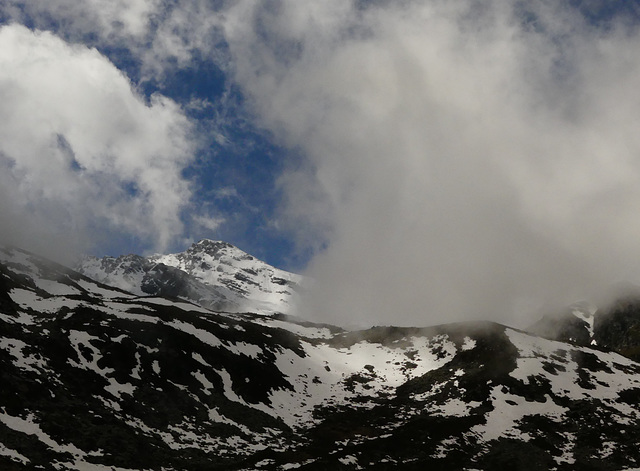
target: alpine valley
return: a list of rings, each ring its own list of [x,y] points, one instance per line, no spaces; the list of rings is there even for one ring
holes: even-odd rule
[[[74,270],[14,247],[0,248],[0,470],[77,470],[81,471],[176,470],[475,470],[640,470],[640,298],[626,297],[604,310],[578,304],[534,324],[530,333],[495,323],[463,323],[414,328],[385,326],[356,331],[306,321],[294,308],[305,283],[303,277],[278,270],[226,243],[203,240],[182,253],[167,255],[84,258]]]

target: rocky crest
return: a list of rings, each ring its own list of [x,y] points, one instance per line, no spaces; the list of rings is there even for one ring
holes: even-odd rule
[[[228,243],[206,239],[194,244],[186,251],[174,254],[145,257],[134,255],[116,257],[84,257],[75,268],[81,273],[95,280],[141,295],[154,295],[187,300],[214,310],[236,312],[248,311],[260,313],[292,313],[301,288],[302,277],[273,267],[259,260]]]

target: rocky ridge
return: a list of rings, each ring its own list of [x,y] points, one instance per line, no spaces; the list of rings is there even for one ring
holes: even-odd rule
[[[214,310],[236,312],[250,311],[256,313],[293,313],[303,280],[301,276],[272,267],[228,243],[204,239],[194,244],[184,252],[172,254],[144,257],[137,255],[98,258],[89,256],[82,258],[76,267],[77,271],[95,280],[141,295],[153,295],[183,299]]]
[[[545,339],[495,323],[464,323],[421,328],[376,327],[357,332],[277,314],[218,313],[189,302],[155,296],[142,296],[96,282],[72,270],[15,248],[0,249],[0,420],[0,469],[91,470],[300,470],[545,469],[627,469],[640,467],[640,364],[621,355],[571,343]]]

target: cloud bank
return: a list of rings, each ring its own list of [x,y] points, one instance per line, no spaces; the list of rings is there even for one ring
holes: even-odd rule
[[[13,23],[0,28],[0,171],[2,234],[4,239],[52,254],[50,236],[64,239],[68,248],[75,246],[84,248],[100,239],[122,233],[148,240],[157,248],[164,248],[183,231],[180,213],[190,199],[190,188],[180,173],[191,157],[190,124],[176,104],[157,94],[147,102],[137,94],[129,80],[101,54],[84,46],[68,44],[51,33],[33,31]]]
[[[313,259],[308,272],[315,280],[302,309],[323,320],[346,323],[427,324],[482,317],[526,326],[539,309],[597,297],[603,288],[618,280],[640,280],[640,144],[639,123],[640,37],[637,26],[614,20],[597,27],[577,10],[550,2],[435,2],[315,2],[281,1],[265,5],[239,1],[227,14],[226,31],[237,79],[249,97],[260,121],[286,146],[300,150],[306,159],[280,179],[286,200],[282,216],[305,246],[328,246]]]
[[[301,250],[316,251],[307,273],[316,279],[300,309],[303,316],[345,324],[426,324],[480,318],[527,326],[539,310],[601,296],[603,288],[622,280],[640,282],[640,172],[638,18],[606,15],[611,2],[491,1],[301,1],[297,0],[212,2],[198,0],[109,2],[103,0],[32,2],[9,0],[0,9],[5,17],[55,31],[66,40],[9,25],[0,29],[0,91],[7,100],[2,112],[2,176],[0,214],[27,214],[36,207],[34,218],[155,238],[160,246],[183,229],[178,214],[190,197],[188,184],[178,175],[189,158],[188,123],[175,104],[161,97],[145,104],[122,75],[98,52],[75,44],[88,41],[108,48],[125,48],[141,65],[141,74],[160,78],[172,69],[191,66],[195,56],[215,62],[242,91],[257,124],[298,157],[279,178],[282,203],[276,226],[294,235]],[[53,175],[55,184],[39,185]]]

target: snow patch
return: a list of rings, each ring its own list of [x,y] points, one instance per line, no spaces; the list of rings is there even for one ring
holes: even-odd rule
[[[464,342],[461,348],[462,351],[472,350],[476,345],[476,341],[468,336],[464,338]]]
[[[57,312],[63,307],[76,308],[84,303],[80,301],[70,299],[63,296],[58,297],[54,296],[49,298],[44,298],[37,295],[34,291],[18,288],[14,288],[8,293],[13,301],[24,309],[30,309],[41,312],[48,313],[53,313]]]
[[[87,456],[85,452],[79,449],[72,444],[62,445],[53,440],[52,438],[41,429],[39,424],[35,422],[35,417],[31,414],[28,415],[26,419],[19,417],[11,416],[2,410],[0,413],[0,422],[4,423],[7,427],[19,432],[29,435],[33,435],[40,441],[46,445],[51,449],[59,453],[69,453],[77,457],[82,457]]]
[[[10,458],[15,461],[18,461],[23,464],[27,464],[30,460],[18,452],[12,449],[6,447],[4,444],[0,443],[0,456],[5,456]]]
[[[491,397],[494,408],[486,416],[486,424],[473,427],[471,431],[478,434],[482,441],[495,440],[502,437],[512,438],[526,442],[533,438],[529,434],[518,429],[519,422],[526,416],[541,415],[555,418],[556,422],[561,422],[564,414],[568,409],[555,404],[549,395],[545,395],[545,402],[527,401],[521,396],[503,392],[501,386],[492,388]]]
[[[11,338],[0,338],[0,348],[7,351],[8,353],[16,358],[15,365],[24,370],[39,373],[43,370],[47,370],[48,366],[45,360],[39,354],[25,353],[22,351],[27,347],[28,347],[26,343],[20,340]]]
[[[219,347],[223,345],[221,341],[217,337],[211,333],[205,330],[197,328],[191,324],[176,320],[174,320],[165,324],[177,330],[180,330],[197,338],[201,341],[213,347]]]

